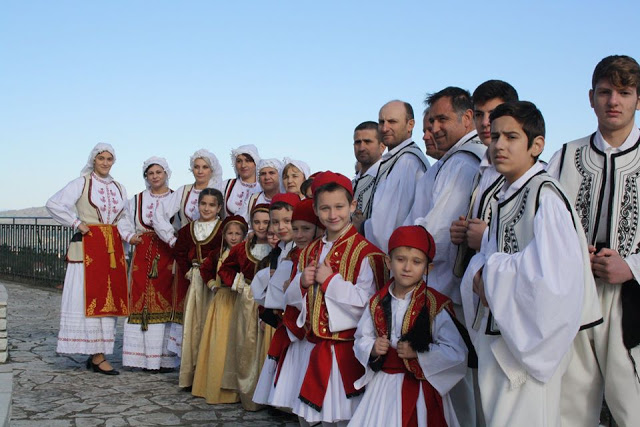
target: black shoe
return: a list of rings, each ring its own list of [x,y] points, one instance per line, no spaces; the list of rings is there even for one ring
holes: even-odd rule
[[[107,375],[119,375],[119,371],[115,369],[108,370],[104,370],[100,368],[100,364],[106,362],[106,359],[104,359],[100,362],[96,364],[92,362],[92,356],[90,356],[87,361],[86,363],[87,369],[92,369],[94,373],[95,372],[96,372]]]

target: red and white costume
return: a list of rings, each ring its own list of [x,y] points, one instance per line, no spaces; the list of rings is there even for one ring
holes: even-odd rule
[[[306,339],[311,345],[304,347],[309,353],[309,361],[299,394],[299,400],[293,404],[293,412],[310,424],[321,422],[328,423],[345,422],[351,418],[363,393],[354,387],[354,383],[365,372],[353,353],[353,343],[356,326],[370,298],[385,281],[383,255],[380,250],[361,236],[353,226],[349,226],[341,236],[331,243],[324,237],[315,240],[302,251],[299,260],[299,272],[292,281],[285,296],[287,304],[300,311],[296,325],[307,330]],[[301,271],[314,260],[320,265],[327,257],[334,273],[324,283],[305,289],[300,284]]]
[[[62,296],[60,330],[58,335],[57,352],[68,354],[112,354],[115,337],[116,316],[95,317],[90,315],[90,307],[86,304],[85,271],[85,256],[81,234],[78,232],[70,244],[67,256],[67,268]],[[82,176],[70,182],[47,201],[46,207],[52,218],[61,224],[76,229],[83,222],[90,225],[116,225],[122,216],[127,198],[125,189],[110,176],[101,178],[93,172],[93,160],[99,153],[107,151],[112,154],[115,161],[115,152],[109,144],[100,143],[92,150],[87,164],[82,172]],[[113,244],[122,246],[117,229],[113,229]],[[126,299],[126,272],[124,294]]]

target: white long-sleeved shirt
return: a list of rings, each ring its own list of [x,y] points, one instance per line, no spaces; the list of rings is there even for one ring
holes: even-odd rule
[[[325,294],[325,300],[329,318],[329,328],[331,332],[336,332],[356,328],[363,311],[376,290],[376,285],[374,281],[374,274],[368,259],[364,259],[361,264],[356,283],[352,283],[344,279],[340,274],[336,274],[331,278]],[[300,282],[302,272],[298,272],[285,293],[285,305],[291,305],[301,312],[296,322],[299,327],[303,327],[306,319],[307,309]],[[334,242],[328,242],[323,236],[323,247],[319,257],[318,264],[322,264],[333,246]]]
[[[251,282],[251,286],[253,297],[257,304],[267,308],[271,308],[284,309],[284,306],[278,306],[272,307],[273,303],[267,306],[267,301],[271,302],[269,298],[270,293],[278,291],[271,289],[272,285],[278,287],[278,283],[283,271],[287,269],[287,261],[289,275],[291,274],[292,262],[283,260],[294,246],[294,242],[285,242],[281,241],[277,244],[281,248],[281,252],[278,257],[278,265],[272,277],[270,266],[258,271]],[[282,289],[283,283],[279,283],[279,288]],[[290,277],[288,275],[285,280]],[[282,303],[284,298],[282,295]],[[279,274],[276,273],[280,270]]]
[[[181,206],[184,193],[187,191],[186,186],[181,186],[162,201],[156,209],[153,221],[153,227],[161,240],[173,247],[177,238],[176,233],[181,227],[199,218],[198,201],[198,197],[201,191],[192,187],[187,199],[184,207]],[[178,213],[180,214],[180,221],[174,221],[174,225],[170,221],[171,218]]]
[[[244,215],[246,213],[249,200],[252,194],[262,191],[259,183],[246,183],[239,178],[237,178],[234,186],[228,198],[226,198],[226,194],[224,194],[225,198],[225,206],[224,208],[227,215]],[[223,189],[226,189],[230,182],[230,180],[226,180],[223,185]]]
[[[106,178],[101,178],[92,173],[90,178],[92,181],[89,197],[93,205],[99,209],[104,224],[114,224],[121,211],[126,208],[127,200],[127,195],[124,187],[120,186],[122,193],[118,189],[114,181],[110,176]],[[52,218],[61,224],[76,229],[84,219],[78,217],[75,206],[82,195],[86,179],[82,176],[71,181],[63,188],[54,194],[46,203],[46,207]]]
[[[433,267],[429,274],[429,286],[450,297],[455,304],[460,304],[459,279],[452,274],[458,247],[451,242],[450,233],[451,222],[467,214],[475,175],[478,171],[478,160],[469,154],[459,153],[443,161],[444,157],[431,167],[420,180],[416,194],[413,208],[404,225],[421,225],[433,236],[436,247],[436,253],[433,262]],[[475,131],[462,137],[451,149],[456,150],[461,144],[469,139]]]
[[[571,215],[562,199],[555,192],[542,190],[538,209],[533,221],[534,239],[518,253],[510,254],[498,251],[497,240],[493,227],[487,235],[489,240],[483,241],[480,252],[473,257],[462,280],[462,298],[466,322],[473,340],[486,332],[478,327],[480,318],[488,316],[489,310],[482,308],[472,290],[474,276],[482,267],[485,295],[492,315],[511,356],[533,377],[542,382],[550,379],[570,348],[580,326],[584,286],[584,270],[582,249]],[[538,162],[520,178],[510,185],[505,185],[498,195],[500,203],[507,199],[517,191],[535,174],[545,167]]]
[[[136,219],[136,201],[134,196],[127,203],[126,212],[123,213],[123,217],[118,225],[121,234],[124,240],[129,241],[137,233],[143,233],[148,230],[141,226]],[[161,201],[170,195],[170,191],[160,194],[153,194],[148,188],[139,194],[143,201],[140,203],[142,212],[140,213],[146,225],[153,226],[153,221],[157,207],[160,205]]]
[[[404,154],[398,159],[393,168],[386,178],[380,181],[373,196],[371,217],[364,222],[364,229],[366,238],[383,251],[387,253],[388,240],[394,230],[403,224],[413,204],[416,190],[416,184],[425,172],[427,170],[422,162],[414,155]],[[412,142],[410,139],[403,142],[383,155],[382,162],[394,155]]]
[[[425,377],[441,395],[448,393],[465,375],[467,368],[467,348],[451,317],[446,311],[442,310],[433,320],[432,329],[432,337],[433,341],[429,346],[429,351],[418,353],[418,360]],[[359,389],[368,383],[376,373],[370,368],[368,362],[377,336],[370,312],[367,308],[359,322],[355,337],[354,350],[356,357],[365,368],[365,374],[355,384]],[[411,297],[413,291],[405,295],[404,299],[398,299],[390,289],[391,301],[392,324],[389,328],[390,334],[390,346],[397,350],[398,342],[402,335],[402,326]]]

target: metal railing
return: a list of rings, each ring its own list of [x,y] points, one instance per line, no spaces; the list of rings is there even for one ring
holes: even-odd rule
[[[49,217],[1,217],[0,222],[0,276],[10,279],[22,280],[55,286],[63,283],[66,269],[65,259],[68,245],[74,232],[70,227],[58,225]]]

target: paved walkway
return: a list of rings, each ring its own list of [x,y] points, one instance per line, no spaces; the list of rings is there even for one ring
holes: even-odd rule
[[[14,374],[13,404],[11,426],[119,426],[134,425],[139,426],[160,425],[261,426],[293,426],[298,424],[294,417],[265,410],[253,413],[244,411],[240,405],[207,405],[204,400],[182,391],[177,386],[177,373],[156,374],[121,368],[122,320],[118,323],[115,354],[109,358],[113,366],[121,371],[120,376],[110,377],[90,372],[84,366],[85,356],[57,355],[55,349],[59,318],[61,292],[2,281],[9,294],[8,309],[9,362]]]

